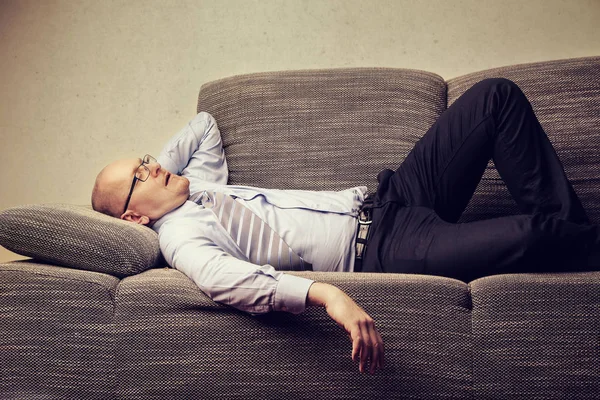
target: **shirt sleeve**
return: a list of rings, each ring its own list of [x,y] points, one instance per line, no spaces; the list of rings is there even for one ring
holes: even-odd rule
[[[298,314],[305,310],[308,291],[313,280],[285,274],[269,265],[257,265],[235,258],[224,251],[202,234],[194,224],[182,219],[169,226],[164,226],[159,233],[161,249],[166,260],[172,267],[182,272],[196,283],[199,288],[213,300],[252,314],[261,314],[273,311],[283,311]],[[177,233],[186,232],[186,239],[177,238]]]
[[[199,179],[225,185],[228,179],[228,170],[219,129],[215,120],[211,115],[205,112],[200,112],[182,129],[177,133],[166,143],[157,159],[160,164],[170,172],[193,179]]]

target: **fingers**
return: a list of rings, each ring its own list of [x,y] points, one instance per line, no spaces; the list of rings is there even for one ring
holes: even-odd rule
[[[379,355],[378,362],[378,367],[379,369],[383,369],[385,365],[385,353],[383,341],[378,331],[376,329],[375,332],[377,338],[378,350],[379,352],[378,357]]]
[[[370,374],[374,374],[377,369],[382,369],[384,365],[384,351],[383,342],[379,333],[375,327],[374,321],[370,317],[360,321],[350,335],[353,343],[352,356],[353,361],[359,362],[359,371],[362,373],[366,371],[368,364]]]
[[[369,330],[368,321],[362,323],[361,329],[361,333],[363,337],[363,345],[361,350],[360,365],[359,369],[361,373],[364,373],[366,369],[368,363],[373,361],[372,355],[373,345],[371,342],[371,339]]]
[[[362,347],[362,338],[360,333],[360,329],[357,329],[357,333],[353,332],[351,335],[353,343],[352,354],[352,360],[356,362],[359,361]]]
[[[373,374],[378,369],[383,369],[383,361],[384,353],[383,342],[378,332],[375,328],[373,322],[373,328],[369,331],[372,347],[372,355],[370,367],[370,373]]]
[[[333,295],[329,296],[325,296],[326,300],[320,301],[314,289],[319,289],[320,287],[316,283],[311,286],[313,292],[309,292],[309,297],[315,297],[311,300],[315,304],[324,305],[329,316],[348,333],[352,344],[352,360],[360,363],[359,368],[360,372],[364,372],[370,363],[369,371],[373,374],[375,370],[383,368],[384,362],[384,355],[383,342],[375,327],[373,319],[348,296],[342,291],[330,285],[323,286],[326,288],[334,288]]]
[[[375,330],[371,329],[369,331],[371,346],[371,359],[369,372],[372,376],[376,370],[379,366],[379,356],[380,358],[379,344],[376,339]]]
[[[359,324],[356,329],[353,333],[353,341],[352,360],[359,363],[359,370],[362,374],[364,372],[366,365],[370,357],[370,341],[368,333],[364,327]]]

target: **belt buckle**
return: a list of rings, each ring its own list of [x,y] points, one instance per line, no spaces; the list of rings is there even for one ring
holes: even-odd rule
[[[372,220],[368,217],[370,217],[368,213],[364,208],[359,213],[357,220],[358,220],[358,229],[355,250],[355,260],[362,261],[363,256],[366,249],[366,241]]]
[[[358,223],[361,225],[369,225],[372,223],[372,219],[369,218],[369,216],[365,210],[363,210],[365,209],[361,210],[358,216]],[[360,219],[363,218],[365,219]]]
[[[355,248],[355,271],[362,271],[362,263],[364,254],[366,250],[366,241],[372,222],[371,214],[370,212],[372,208],[372,203],[366,199],[358,214],[357,219],[358,225],[358,229]]]

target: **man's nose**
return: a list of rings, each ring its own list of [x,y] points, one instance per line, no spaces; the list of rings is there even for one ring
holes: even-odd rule
[[[147,167],[150,171],[153,176],[157,176],[160,172],[161,168],[161,165],[157,162],[152,162],[147,164]]]

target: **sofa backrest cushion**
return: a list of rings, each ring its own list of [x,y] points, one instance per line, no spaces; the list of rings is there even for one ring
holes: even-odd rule
[[[492,69],[474,73],[448,80],[448,104],[450,105],[471,86],[482,79],[496,77],[508,78],[518,84],[530,101],[535,113],[553,145],[576,192],[580,198],[592,222],[600,224],[600,57],[583,58],[524,64]],[[490,162],[482,180],[464,214],[460,222],[520,213],[492,162]]]
[[[333,190],[366,184],[371,192],[377,188],[376,175],[384,168],[395,169],[446,107],[446,83],[439,75],[417,70],[374,68],[339,69],[271,72],[236,76],[207,83],[200,89],[198,111],[210,112],[219,123],[230,171],[229,183],[288,189],[320,189]],[[467,89],[480,80],[491,77],[505,77],[516,82],[530,99],[536,114],[554,146],[592,222],[600,223],[600,124],[600,57],[582,58],[516,65],[482,71],[451,79],[447,83],[447,104],[451,104]],[[520,213],[491,161],[460,222]]]
[[[41,205],[27,205],[6,209],[0,212],[0,245],[16,253],[49,263],[79,269],[106,273],[119,277],[129,276],[164,264],[159,247],[157,234],[150,228],[117,219],[94,211],[90,207],[62,204],[43,204]]]
[[[276,72],[242,75],[211,82],[201,86],[197,111],[207,111],[215,117],[219,125],[230,172],[229,183],[282,189],[337,190],[365,184],[371,192],[377,189],[376,175],[384,168],[396,169],[416,142],[444,110],[446,103],[446,84],[442,78],[432,73],[403,69],[359,68]]]

